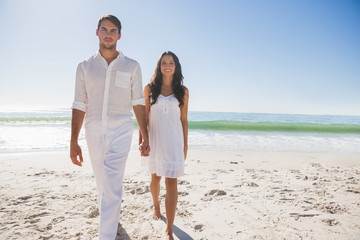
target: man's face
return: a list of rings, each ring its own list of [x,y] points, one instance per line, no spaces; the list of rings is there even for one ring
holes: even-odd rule
[[[116,50],[116,44],[118,39],[119,40],[121,36],[121,35],[118,31],[118,29],[115,24],[114,24],[110,21],[106,19],[102,21],[100,26],[99,29],[96,30],[96,34],[99,38],[100,45],[102,48],[111,50],[115,48]]]

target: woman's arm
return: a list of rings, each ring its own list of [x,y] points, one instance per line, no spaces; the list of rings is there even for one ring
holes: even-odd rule
[[[188,89],[184,86],[185,93],[184,98],[184,104],[181,106],[180,111],[180,119],[182,124],[184,139],[184,158],[185,160],[187,156],[188,146],[188,122],[187,117],[188,109],[189,93]]]

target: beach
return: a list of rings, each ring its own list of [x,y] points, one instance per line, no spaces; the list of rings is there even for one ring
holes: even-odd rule
[[[348,239],[360,239],[360,154],[341,153],[337,154],[319,153],[274,152],[210,151],[190,150],[185,165],[186,175],[178,180],[179,199],[174,229],[175,239]],[[59,151],[43,151],[4,153],[0,154],[1,183],[0,190],[0,239],[93,239],[97,237],[99,218],[97,207],[97,193],[88,155],[84,150],[84,166],[80,168],[71,164],[67,150]],[[137,150],[130,151],[126,167],[121,218],[116,239],[163,239],[166,219],[164,204],[165,188],[162,180],[160,194],[162,219],[158,221],[152,219],[152,204],[149,189],[149,175],[139,171],[140,158]]]
[[[360,239],[360,116],[311,115],[209,112],[189,112],[189,151],[185,166],[185,176],[178,179],[179,198],[174,227],[175,238],[183,240],[244,239],[327,239]],[[0,239],[96,239],[99,225],[99,214],[97,206],[97,192],[86,145],[84,129],[80,132],[79,142],[84,154],[84,166],[80,168],[71,163],[69,156],[71,109],[46,109],[42,110],[0,112],[0,222]],[[150,175],[140,171],[140,157],[137,148],[138,130],[134,119],[135,129],[125,172],[122,209],[117,239],[163,239],[166,225],[165,205],[165,184],[162,180],[160,193],[162,220],[152,221],[152,201],[149,189]]]

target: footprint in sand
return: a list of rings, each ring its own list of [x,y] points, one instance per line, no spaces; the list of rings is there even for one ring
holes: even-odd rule
[[[182,196],[186,196],[190,194],[187,192],[183,192],[181,191],[177,193],[179,194],[177,195]]]
[[[214,195],[215,196],[219,196],[226,195],[226,192],[222,190],[216,189],[214,190],[212,190],[206,194],[205,195],[205,196],[209,196],[210,194],[210,196]]]
[[[246,182],[242,185],[246,186],[251,187],[259,187],[259,185],[253,182]]]
[[[52,223],[55,224],[59,223],[65,220],[65,217],[63,216],[59,216],[61,217],[57,217],[52,219]]]
[[[321,221],[325,223],[329,226],[335,226],[341,223],[339,222],[334,219],[324,219]]]
[[[202,224],[196,224],[194,227],[194,228],[196,231],[200,231],[200,232],[204,230],[204,225]]]
[[[44,216],[49,215],[49,213],[47,212],[42,212],[42,213],[31,215],[25,218],[26,219],[32,219]]]
[[[91,208],[90,206],[89,213],[85,216],[88,218],[94,218],[98,216],[99,216],[99,211],[97,207],[93,206]]]
[[[28,195],[28,196],[19,197],[18,199],[21,200],[25,201],[33,197],[33,196]]]
[[[43,235],[38,238],[42,240],[52,239],[54,236],[54,234],[50,234],[46,235]]]
[[[214,199],[211,197],[216,197],[223,196],[227,194],[224,190],[223,190],[216,189],[212,190],[205,194],[205,197],[200,200],[207,201],[211,201]]]
[[[323,168],[321,164],[317,163],[310,163],[311,166],[317,168]]]
[[[342,207],[338,204],[334,202],[329,202],[331,203],[318,203],[313,205],[313,207],[323,212],[333,214],[342,213],[346,212],[346,208]]]
[[[39,175],[43,176],[53,174],[56,172],[52,171],[48,171],[44,169],[42,171],[34,174],[34,176],[41,176]]]
[[[181,180],[177,183],[180,185],[189,185],[190,183],[188,181],[184,180]]]
[[[140,195],[150,192],[150,190],[149,186],[142,186],[144,187],[139,187],[135,189],[133,189],[129,192],[132,194],[136,194],[135,193],[139,195]]]
[[[40,219],[29,219],[31,220],[26,220],[25,223],[35,224],[36,223],[40,221]]]
[[[345,191],[349,192],[357,194],[360,194],[360,189],[350,188]]]
[[[185,209],[186,210],[179,210],[177,213],[178,216],[183,217],[189,217],[193,215],[192,213]]]
[[[290,216],[295,218],[295,220],[299,220],[301,218],[299,217],[304,218],[309,218],[319,216],[319,214],[308,214],[294,213],[290,213]]]

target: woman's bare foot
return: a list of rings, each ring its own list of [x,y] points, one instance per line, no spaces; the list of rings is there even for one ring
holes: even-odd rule
[[[157,207],[153,206],[153,219],[156,220],[162,219],[161,218],[160,207]]]
[[[173,233],[171,232],[170,234],[170,232],[166,230],[165,235],[165,239],[168,240],[174,240]]]

